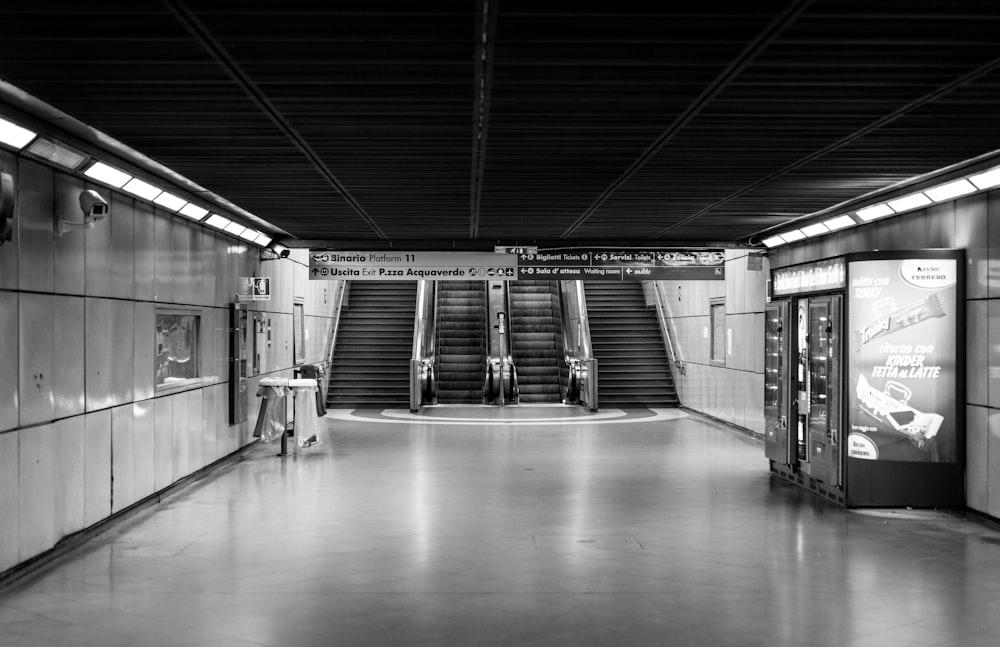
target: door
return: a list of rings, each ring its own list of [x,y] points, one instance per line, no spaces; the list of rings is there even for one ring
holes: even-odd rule
[[[765,307],[765,384],[764,403],[765,425],[765,454],[767,458],[780,464],[789,465],[793,462],[789,434],[789,349],[788,345],[789,331],[788,319],[789,301],[775,301]]]
[[[806,357],[805,408],[799,407],[805,418],[805,446],[810,466],[809,472],[815,480],[834,485],[839,485],[840,469],[840,401],[841,395],[840,324],[841,296],[812,297],[808,301],[806,331]]]

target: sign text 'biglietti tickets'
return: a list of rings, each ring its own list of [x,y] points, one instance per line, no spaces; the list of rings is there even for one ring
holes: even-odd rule
[[[309,276],[315,280],[564,280],[620,281],[667,280],[724,280],[724,253],[720,250],[624,250],[574,249],[549,252],[510,254],[480,252],[312,251],[309,255]]]

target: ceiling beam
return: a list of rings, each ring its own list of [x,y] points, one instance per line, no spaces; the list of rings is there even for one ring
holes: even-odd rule
[[[481,199],[490,110],[496,27],[499,0],[482,0],[477,9],[476,17],[475,48],[475,76],[473,112],[474,118],[473,127],[469,239],[477,238],[480,219]]]
[[[560,237],[564,239],[574,234],[600,207],[609,198],[662,149],[729,85],[749,65],[790,26],[801,16],[813,0],[795,0],[779,15],[751,42],[740,53],[642,154],[615,180],[596,199]]]
[[[286,137],[309,161],[320,174],[367,224],[380,239],[388,238],[362,206],[332,172],[299,132],[291,124],[250,77],[181,0],[163,0],[164,4],[195,39],[215,60],[257,106],[259,110],[273,122]]]

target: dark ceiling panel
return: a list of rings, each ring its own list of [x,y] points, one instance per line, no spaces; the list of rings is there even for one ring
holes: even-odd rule
[[[290,243],[370,242],[373,246],[420,240],[443,247],[461,242],[486,248],[503,241],[561,240],[568,245],[627,239],[638,244],[707,241],[743,244],[755,233],[927,172],[1000,149],[1000,38],[1000,4],[974,1],[767,0],[739,5],[727,14],[688,4],[622,1],[594,10],[538,0],[314,3],[297,0],[259,8],[253,3],[164,2],[143,4],[95,1],[76,6],[41,0],[4,9],[0,30],[0,78],[105,133],[291,235]]]

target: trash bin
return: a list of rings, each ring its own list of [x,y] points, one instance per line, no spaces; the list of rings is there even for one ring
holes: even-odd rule
[[[260,438],[262,442],[271,442],[283,438],[286,432],[286,396],[291,393],[288,378],[262,378],[258,384],[257,396],[262,398],[253,436]]]
[[[318,364],[305,364],[299,368],[300,377],[304,379],[315,379],[317,386],[323,384],[324,376],[324,370],[322,365]],[[316,414],[321,417],[325,415],[326,411],[325,403],[322,398],[318,394],[315,398],[316,404]]]
[[[318,388],[316,379],[301,378],[289,380],[289,386],[292,392],[294,400],[294,430],[298,447],[308,447],[319,443],[318,434],[318,420],[316,403]]]

